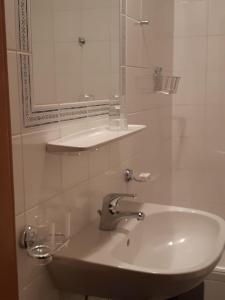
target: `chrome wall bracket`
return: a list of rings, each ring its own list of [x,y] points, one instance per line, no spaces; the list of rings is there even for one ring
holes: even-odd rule
[[[143,183],[149,180],[151,176],[151,173],[141,173],[137,176],[134,175],[134,171],[133,170],[128,168],[128,169],[125,170],[125,175],[124,173],[125,179],[125,181],[130,182],[130,181],[134,181],[138,182]]]
[[[136,22],[140,25],[149,25],[150,23],[150,21],[146,20],[143,20]]]
[[[33,246],[37,240],[37,232],[35,228],[33,226],[27,225],[22,232],[20,238],[20,247],[24,249],[28,249],[28,248]]]

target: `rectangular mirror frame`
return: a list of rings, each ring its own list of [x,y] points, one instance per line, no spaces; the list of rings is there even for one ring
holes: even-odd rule
[[[109,104],[110,100],[79,101],[72,103],[59,103],[51,105],[32,105],[32,64],[31,40],[30,35],[31,35],[30,20],[30,0],[17,0],[18,8],[18,24],[19,30],[18,34],[20,51],[19,52],[19,64],[21,80],[22,99],[23,105],[24,127],[31,127],[63,121],[92,117],[93,116],[107,116],[109,111]]]

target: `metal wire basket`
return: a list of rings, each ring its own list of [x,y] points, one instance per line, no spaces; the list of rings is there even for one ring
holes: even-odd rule
[[[177,93],[178,88],[181,77],[175,76],[166,76],[162,75],[162,73],[163,69],[161,67],[157,67],[155,70],[154,75],[154,90],[156,93],[160,93],[168,95],[175,94]]]

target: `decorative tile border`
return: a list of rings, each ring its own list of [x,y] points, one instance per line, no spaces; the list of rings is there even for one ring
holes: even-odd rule
[[[31,61],[32,57],[30,41],[30,0],[17,0],[18,8],[19,43],[20,45],[20,68],[22,87],[23,112],[24,120],[24,127],[31,127],[63,121],[72,120],[104,115],[108,115],[109,111],[109,100],[83,101],[79,101],[69,104],[48,105],[46,109],[42,106],[32,106],[32,82],[31,69],[32,71]]]

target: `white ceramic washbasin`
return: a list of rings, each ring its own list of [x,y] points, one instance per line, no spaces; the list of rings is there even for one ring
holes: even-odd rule
[[[113,232],[103,232],[98,229],[98,221],[93,223],[74,237],[67,248],[62,249],[55,257],[49,266],[49,270],[56,285],[60,289],[77,293],[102,297],[119,297],[123,299],[166,299],[190,290],[202,282],[205,277],[214,269],[223,252],[225,240],[225,224],[224,220],[214,215],[205,212],[175,207],[152,204],[141,204],[124,202],[124,206],[130,209],[143,211],[146,215],[145,220],[140,222],[133,220],[121,223],[117,230]]]

